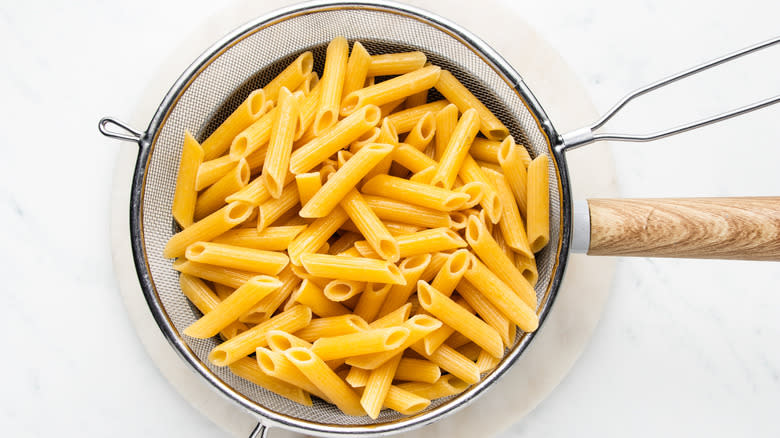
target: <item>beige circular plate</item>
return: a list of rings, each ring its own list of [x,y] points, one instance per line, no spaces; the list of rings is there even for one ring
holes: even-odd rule
[[[494,435],[519,421],[550,393],[570,370],[587,343],[599,319],[611,287],[615,269],[615,259],[572,255],[569,262],[566,275],[556,301],[543,326],[533,342],[513,367],[494,388],[463,410],[436,423],[400,436],[411,437],[439,436],[466,437]],[[555,51],[512,11],[490,0],[483,0],[478,12],[473,12],[473,2],[434,0],[408,2],[447,18],[475,33],[502,54],[521,74],[559,130],[566,131],[596,119],[597,115],[581,83]],[[153,319],[144,299],[133,265],[129,231],[129,192],[137,151],[132,145],[124,144],[118,158],[112,194],[112,251],[115,271],[126,308],[142,342],[151,358],[177,391],[204,415],[234,436],[246,437],[256,423],[255,418],[218,394],[203,380],[189,369],[168,344]],[[292,2],[274,0],[261,2],[237,1],[202,25],[188,29],[192,34],[183,47],[159,47],[171,54],[139,101],[131,120],[138,127],[146,126],[164,93],[177,77],[196,56],[232,29],[258,16]],[[574,198],[613,196],[617,193],[612,157],[607,144],[590,146],[569,156]],[[275,429],[272,433],[274,437],[295,435]],[[118,114],[130,114],[133,108],[115,108]]]

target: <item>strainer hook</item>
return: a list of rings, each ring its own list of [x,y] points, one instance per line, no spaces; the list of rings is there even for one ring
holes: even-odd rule
[[[104,117],[99,122],[99,131],[105,136],[110,138],[138,143],[140,145],[141,141],[145,136],[145,132],[133,128],[123,121],[110,117]]]

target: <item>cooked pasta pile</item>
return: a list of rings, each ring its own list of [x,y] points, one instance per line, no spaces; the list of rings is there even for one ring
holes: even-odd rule
[[[210,352],[209,361],[290,400],[311,406],[311,395],[334,404],[348,415],[377,417],[383,407],[410,415],[425,409],[433,399],[457,394],[479,381],[480,375],[493,369],[514,342],[517,328],[530,333],[538,327],[534,286],[538,275],[534,256],[549,240],[547,157],[542,155],[532,160],[525,148],[516,144],[505,126],[450,73],[428,63],[423,52],[370,55],[360,43],[337,38],[328,45],[322,79],[313,70],[312,52],[305,52],[265,87],[255,91],[201,144],[185,132],[172,213],[182,230],[171,238],[164,251],[180,274],[181,290],[204,315],[183,332],[193,338],[221,337],[222,342]],[[444,99],[429,102],[429,90],[436,89]]]

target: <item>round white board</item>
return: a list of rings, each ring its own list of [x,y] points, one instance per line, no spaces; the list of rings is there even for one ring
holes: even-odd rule
[[[456,415],[401,436],[410,437],[440,436],[465,437],[494,435],[519,421],[549,394],[570,370],[585,347],[599,319],[611,287],[615,266],[614,259],[573,255],[556,302],[532,344],[514,366],[493,389]],[[430,0],[410,3],[443,16],[470,30],[496,49],[518,70],[543,106],[559,131],[564,132],[596,119],[597,115],[581,83],[555,51],[526,23],[510,10],[490,0],[483,0],[478,12],[474,14],[472,1]],[[114,267],[127,311],[149,355],[177,391],[205,416],[236,437],[246,437],[257,422],[253,416],[213,391],[209,385],[187,367],[165,340],[148,310],[133,267],[129,230],[129,193],[137,149],[124,143],[118,158],[112,194],[112,250]],[[293,2],[274,0],[261,2],[236,1],[206,23],[183,30],[192,34],[183,48],[159,46],[171,54],[137,104],[131,122],[139,128],[146,125],[168,87],[197,55],[230,30],[253,18]],[[575,200],[590,197],[614,196],[617,192],[611,154],[607,145],[601,143],[569,155]],[[279,430],[273,430],[274,437],[295,435]]]

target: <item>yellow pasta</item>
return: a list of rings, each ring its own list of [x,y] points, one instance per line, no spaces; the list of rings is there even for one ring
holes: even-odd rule
[[[509,185],[516,201],[519,211],[523,216],[527,216],[527,186],[528,178],[526,168],[521,159],[521,155],[520,151],[522,147],[516,146],[512,137],[508,136],[500,145],[497,152],[497,159],[502,169],[507,182]]]
[[[466,246],[466,242],[455,232],[447,228],[436,228],[421,231],[411,234],[401,235],[396,237],[399,246],[400,256],[404,258],[427,253],[462,248]],[[355,246],[361,254],[367,255],[371,249],[364,240],[355,243]]]
[[[399,269],[405,281],[405,285],[393,285],[388,295],[382,305],[377,316],[382,317],[389,314],[399,307],[403,306],[411,295],[416,289],[416,283],[430,262],[431,258],[429,253],[404,259],[399,265]]]
[[[389,144],[397,147],[399,143],[398,138],[398,134],[393,124],[388,117],[382,119],[379,135],[376,142],[380,143]],[[393,157],[392,154],[382,159],[379,163],[370,170],[363,179],[363,182],[370,180],[373,176],[388,173],[393,161]]]
[[[255,206],[262,204],[271,199],[271,195],[264,183],[262,176],[258,176],[240,190],[228,196],[225,200],[228,202],[234,202],[239,201],[248,203]],[[287,186],[292,180],[292,174],[287,174],[284,185]]]
[[[536,157],[530,164],[528,170],[528,211],[527,215],[528,233],[528,239],[531,251],[535,253],[539,251],[549,243],[549,230],[550,226],[549,217],[549,196],[548,175],[547,171],[548,165],[548,156],[543,154]]]
[[[282,87],[279,96],[276,113],[274,117],[266,157],[262,171],[262,175],[264,183],[272,197],[277,199],[281,196],[289,166],[290,156],[292,152],[293,138],[299,125],[299,110],[298,99],[284,87]]]
[[[391,262],[397,262],[400,256],[399,244],[396,240],[390,233],[385,226],[360,193],[356,190],[352,188],[344,197],[339,204],[347,214],[371,247],[382,258]]]
[[[490,163],[500,163],[498,156],[500,148],[503,142],[505,142],[512,136],[506,136],[508,137],[501,141],[490,140],[480,137],[476,137],[473,142],[469,151],[474,159]]]
[[[422,171],[432,166],[436,166],[438,164],[419,149],[411,145],[403,143],[394,149],[392,156],[393,160],[412,172],[415,173]]]
[[[358,302],[354,309],[354,313],[368,322],[371,322],[375,320],[383,303],[390,292],[393,286],[389,284],[380,284],[368,283],[360,295]],[[399,267],[400,268],[403,275],[403,269]]]
[[[394,284],[406,284],[405,280],[397,267],[393,264],[386,261],[359,257],[337,256],[322,254],[303,254],[300,258],[301,263],[309,274],[325,278],[334,278],[348,280],[365,281]]]
[[[193,221],[197,196],[196,185],[198,169],[201,165],[204,155],[203,149],[189,132],[185,132],[185,137],[182,149],[182,153],[177,174],[176,185],[172,206],[172,214],[177,223],[184,228],[192,225]]]
[[[419,119],[429,112],[433,112],[435,113],[445,108],[449,103],[445,100],[440,100],[418,106],[405,109],[388,116],[386,117],[393,125],[398,133],[405,133],[410,131],[415,125]]]
[[[304,224],[295,226],[278,226],[266,228],[262,231],[258,231],[255,227],[249,228],[241,228],[230,230],[214,239],[212,242],[270,251],[282,251],[287,249],[294,238],[307,228]]]
[[[235,321],[268,294],[282,286],[281,282],[276,278],[263,275],[253,277],[222,301],[211,311],[205,314],[194,323],[184,330],[184,334],[191,337],[205,339],[215,335]]]
[[[495,357],[483,350],[480,352],[476,361],[476,364],[481,374],[482,373],[492,371],[497,366],[501,359]]]
[[[403,323],[400,327],[408,329],[409,334],[405,341],[398,347],[392,350],[376,353],[351,357],[345,362],[349,365],[365,369],[375,369],[413,345],[427,335],[441,326],[441,322],[427,315],[416,315]]]
[[[430,361],[436,364],[443,370],[448,372],[469,384],[476,384],[479,380],[479,371],[475,363],[451,347],[446,344],[442,345],[431,354],[426,354],[422,341],[412,345],[411,349]]]
[[[348,59],[346,70],[345,80],[342,92],[345,96],[354,91],[363,87],[371,61],[371,56],[360,42],[355,41]]]
[[[258,347],[267,346],[266,333],[271,330],[280,330],[290,332],[294,332],[308,325],[311,320],[311,310],[305,306],[299,305],[277,315],[265,322],[257,325],[233,338],[220,344],[209,353],[209,360],[216,366],[226,366],[255,352]]]
[[[438,366],[429,361],[420,359],[402,358],[396,370],[394,379],[396,380],[420,382],[427,383],[435,383],[441,376],[441,371]]]
[[[451,374],[441,376],[435,383],[420,383],[416,382],[404,383],[397,385],[398,388],[409,392],[426,399],[435,399],[458,394],[466,390],[469,386],[469,384]]]
[[[405,415],[413,415],[427,408],[430,404],[430,400],[419,396],[408,391],[402,389],[395,385],[391,385],[385,398],[384,406]]]
[[[430,183],[436,186],[447,189],[451,189],[470,147],[479,127],[479,119],[476,109],[470,108],[464,112],[453,130],[447,145],[441,156],[436,173]]]
[[[289,90],[293,90],[299,86],[308,76],[312,72],[313,64],[313,57],[312,52],[308,51],[298,56],[295,60],[265,86],[263,88],[266,94],[267,99],[277,101],[282,88],[286,88]]]
[[[238,288],[256,274],[249,272],[221,267],[197,263],[181,259],[173,263],[174,269],[182,273],[234,288]]]
[[[250,205],[244,203],[237,202],[231,203],[206,217],[194,223],[173,236],[167,243],[163,252],[164,257],[169,258],[179,257],[184,255],[186,248],[191,244],[198,241],[208,241],[220,235],[243,222],[252,214],[252,209]]]
[[[313,342],[312,351],[324,360],[339,359],[354,356],[390,351],[398,348],[408,339],[410,332],[408,328],[402,327],[390,327],[392,328],[373,329],[332,337],[323,337]]]
[[[332,371],[324,361],[312,352],[304,348],[296,347],[285,351],[284,355],[289,360],[298,368],[307,379],[317,386],[320,391],[329,399],[333,401],[345,414],[355,416],[360,416],[365,414],[358,397],[342,379]]]
[[[411,303],[407,303],[384,316],[372,322],[369,326],[371,328],[384,328],[398,326],[408,319],[411,312]]]
[[[456,105],[461,112],[465,112],[469,108],[475,109],[478,113],[481,121],[480,130],[488,139],[495,140],[501,140],[508,135],[508,130],[498,118],[461,83],[448,71],[442,70],[435,88],[449,101]]]
[[[529,258],[520,254],[515,254],[515,263],[519,270],[521,270],[522,274],[531,285],[535,286],[538,280],[538,269],[536,263],[535,258]]]
[[[221,301],[201,279],[183,273],[180,277],[179,282],[183,293],[204,315],[215,309]],[[240,322],[234,322],[229,324],[219,332],[225,339],[229,339],[246,330],[247,326]]]
[[[487,230],[483,223],[474,216],[470,216],[466,231],[466,239],[469,245],[474,251],[479,258],[484,263],[490,268],[491,272],[503,281],[507,285],[531,308],[535,308],[536,304],[536,296],[533,289],[514,264],[514,260],[510,260],[503,252]]]
[[[339,315],[341,316],[327,317],[311,320],[309,325],[295,333],[296,336],[305,341],[314,341],[320,338],[327,337],[332,337],[359,332],[369,329],[368,324],[358,316],[351,314]]]
[[[344,97],[341,109],[341,114],[346,115],[350,114],[359,108],[369,104],[380,105],[402,98],[406,97],[432,87],[438,81],[441,70],[438,66],[429,66],[414,71],[355,91]]]
[[[500,203],[502,207],[501,219],[498,224],[502,234],[507,244],[514,250],[528,257],[533,257],[520,213],[511,189],[503,175],[497,172],[490,170],[485,170],[486,174],[493,179],[494,185]]]
[[[307,95],[313,91],[319,82],[319,76],[317,72],[312,71],[305,75],[301,84],[292,91],[295,92],[301,91],[305,95]]]
[[[341,208],[337,206],[330,215],[318,219],[313,222],[293,240],[288,248],[288,252],[292,263],[300,266],[301,262],[300,259],[303,254],[315,252],[333,236],[336,231],[347,221],[348,217],[347,213]]]
[[[355,367],[350,367],[349,372],[345,378],[345,380],[350,386],[354,388],[365,387],[369,377],[371,373],[370,371]]]
[[[291,348],[296,347],[311,348],[311,343],[308,342],[296,336],[284,331],[278,330],[269,330],[266,335],[268,346],[272,351],[279,352],[283,352]]]
[[[270,226],[299,203],[299,195],[296,183],[289,183],[284,189],[279,199],[270,199],[258,206],[258,211],[257,230],[261,231]]]
[[[204,160],[207,161],[219,157],[229,148],[234,137],[242,131],[251,125],[263,115],[268,108],[266,101],[267,97],[263,89],[253,91],[239,106],[202,144],[204,155]]]
[[[323,393],[282,353],[270,350],[264,347],[259,347],[256,351],[256,357],[258,365],[263,373],[269,376],[290,384],[320,398],[330,402],[326,395]]]
[[[450,254],[439,272],[434,279],[431,286],[447,297],[451,296],[453,292],[465,273],[470,267],[473,262],[472,257],[468,250],[462,249]]]
[[[423,151],[433,139],[436,131],[435,116],[433,112],[429,112],[422,116],[408,134],[404,140],[404,143],[408,144],[420,151]]]
[[[365,282],[346,280],[331,280],[323,289],[323,294],[330,300],[334,302],[341,302],[346,301],[355,296],[362,293],[366,285]]]
[[[434,278],[440,271],[444,265],[450,257],[450,254],[439,252],[431,254],[430,262],[423,272],[421,274],[419,279],[421,279],[427,282],[431,282]]]
[[[483,197],[480,203],[490,220],[493,224],[498,223],[501,217],[502,208],[498,199],[498,196],[490,181],[476,162],[471,156],[467,154],[460,169],[459,174],[464,183],[476,181],[485,184]]]
[[[234,168],[198,196],[195,206],[194,215],[195,219],[199,220],[207,216],[220,208],[225,203],[226,197],[247,185],[250,175],[249,167],[245,160],[241,159]]]
[[[229,171],[234,168],[238,160],[233,159],[230,155],[225,155],[202,163],[197,167],[197,175],[195,179],[195,190],[201,190],[211,185],[217,181]],[[182,156],[184,159],[184,149]]]
[[[272,317],[273,315],[289,297],[301,281],[296,275],[294,275],[288,265],[278,276],[278,280],[282,282],[282,286],[271,293],[261,300],[247,313],[239,317],[239,321],[248,323],[257,324],[264,322]]]
[[[307,279],[301,283],[299,288],[292,295],[290,299],[291,306],[295,303],[299,303],[308,306],[315,315],[322,317],[327,317],[341,315],[350,313],[349,310],[342,305],[328,299],[321,288],[311,281]]]
[[[371,418],[376,419],[380,412],[392,382],[401,358],[400,353],[381,366],[371,371],[365,386],[365,389],[360,400],[361,404],[366,412]]]
[[[427,228],[449,228],[451,225],[450,215],[447,213],[408,203],[396,200],[378,196],[364,195],[363,197],[368,205],[380,219],[387,221],[397,221]]]
[[[311,218],[323,217],[332,211],[344,197],[368,172],[374,166],[386,156],[392,152],[393,146],[385,144],[372,144],[361,149],[334,174],[329,179],[299,212],[300,217]]]
[[[477,317],[423,281],[418,281],[418,297],[422,307],[450,327],[463,334],[492,355],[499,358],[503,356],[504,348],[500,335],[493,328]]]
[[[343,119],[318,136],[294,151],[291,156],[290,163],[290,171],[296,174],[308,172],[329,157],[337,152],[346,145],[354,141],[377,125],[380,120],[380,109],[374,105],[367,105],[349,116]]]
[[[398,108],[405,102],[406,98],[401,98],[396,100],[389,102],[380,106],[381,116],[384,118],[390,114]]]
[[[272,275],[278,274],[289,262],[287,255],[282,252],[262,250],[211,242],[196,242],[188,247],[185,253],[186,258],[195,262],[208,264]]]
[[[424,90],[414,94],[410,96],[405,100],[404,104],[405,108],[411,108],[417,106],[422,105],[426,103],[428,99],[429,90]]]
[[[315,134],[321,133],[326,129],[335,124],[338,119],[345,77],[347,69],[349,45],[346,39],[342,37],[337,37],[330,42],[327,48],[325,63],[321,84],[322,88],[319,108],[316,115],[314,125],[314,130]]]
[[[419,183],[388,175],[377,175],[363,185],[362,190],[365,194],[381,196],[437,210],[446,212],[460,209],[468,201],[469,195],[425,184]]]
[[[308,406],[312,405],[309,395],[305,392],[301,388],[282,381],[274,377],[269,376],[262,371],[255,360],[247,358],[243,358],[231,364],[229,370],[238,376],[270,391],[276,394],[301,404]]]
[[[468,342],[470,343],[464,345],[460,347],[455,351],[457,351],[472,362],[476,362],[480,353],[483,351],[478,345],[472,342]]]
[[[330,254],[334,255],[339,254],[347,250],[353,246],[354,242],[361,240],[362,236],[356,232],[341,232],[339,238],[331,244],[329,251]]]
[[[472,208],[481,202],[483,197],[487,191],[486,186],[483,182],[473,181],[468,183],[461,185],[454,189],[456,192],[465,193],[469,195],[469,199],[464,206],[464,208]]]
[[[515,325],[500,311],[475,287],[467,281],[461,280],[457,286],[458,293],[481,318],[498,332],[503,342],[506,347],[511,347],[514,341]]]
[[[531,307],[522,300],[515,291],[511,289],[497,276],[491,271],[479,260],[475,260],[471,267],[464,276],[466,280],[474,286],[478,290],[508,318],[526,332],[530,332],[535,331],[538,326],[538,317],[534,310],[535,306]]]
[[[427,58],[425,54],[418,51],[413,52],[393,53],[389,54],[375,55],[371,56],[367,76],[380,76],[399,75],[411,72],[420,69],[425,65]]]

